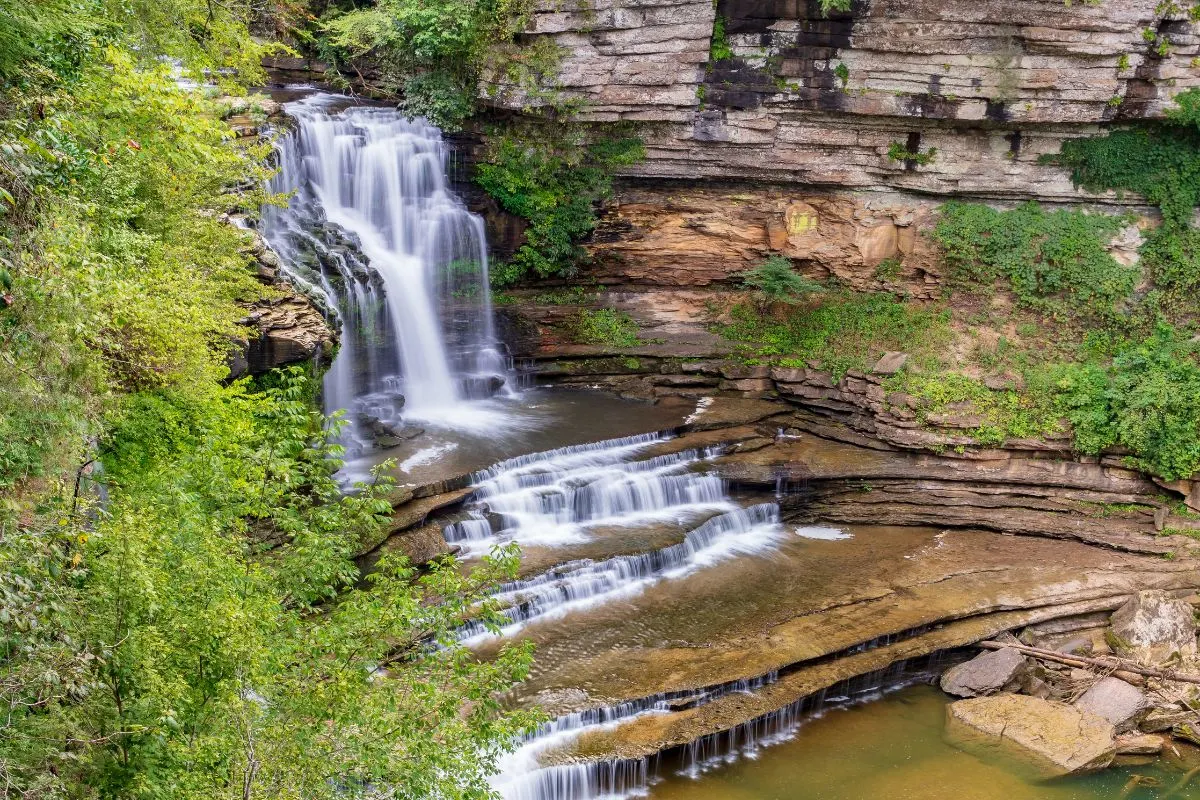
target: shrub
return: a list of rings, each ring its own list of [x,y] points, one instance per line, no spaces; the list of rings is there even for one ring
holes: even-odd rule
[[[608,308],[595,310],[583,310],[577,315],[572,326],[575,338],[581,343],[610,345],[618,347],[632,347],[643,343],[639,337],[637,324],[628,313]]]
[[[383,84],[378,89],[401,96],[403,106],[410,114],[424,116],[443,128],[457,129],[476,110],[485,73],[492,82],[491,93],[510,87],[545,101],[552,96],[541,90],[557,67],[558,50],[544,38],[527,46],[516,43],[532,14],[532,3],[522,0],[384,0],[345,12],[335,5],[321,21],[315,44],[318,52],[332,63],[331,78],[338,79],[342,70],[354,71],[361,80],[363,72],[355,65],[367,59]]]
[[[507,210],[529,221],[524,243],[507,264],[492,272],[494,286],[512,285],[531,272],[540,277],[572,274],[587,255],[578,243],[594,229],[597,223],[595,204],[611,195],[613,172],[619,167],[636,163],[645,155],[641,140],[620,130],[609,136],[589,140],[587,131],[575,125],[539,125],[527,130],[511,130],[494,134],[485,163],[479,164],[475,181]]]
[[[718,14],[714,19],[712,35],[710,45],[710,62],[716,62],[731,59],[734,54],[729,44],[726,33],[726,19]]]
[[[1196,359],[1200,347],[1183,332],[1163,324],[1148,339],[1124,346],[1106,367],[1094,362],[1057,365],[1046,368],[1042,379],[1055,396],[1057,406],[1073,425],[1078,450],[1092,454],[1117,444],[1132,451],[1131,464],[1167,479],[1185,478],[1200,470],[1200,367]]]
[[[773,255],[757,267],[742,273],[742,281],[745,286],[756,290],[761,298],[768,301],[794,301],[815,292],[823,291],[824,286],[794,271],[790,260],[782,256]]]
[[[826,294],[818,305],[794,308],[783,322],[767,318],[747,305],[734,306],[731,323],[715,326],[715,330],[727,339],[741,342],[743,351],[757,357],[777,357],[782,364],[801,366],[813,358],[837,376],[850,369],[868,370],[885,350],[904,350],[919,356],[935,353],[948,338],[947,312],[926,309],[917,304],[901,301],[887,293],[859,294],[847,293]]]
[[[820,0],[820,8],[823,16],[827,16],[833,11],[848,12],[851,10],[852,0]]]
[[[1063,299],[1079,309],[1112,316],[1117,302],[1129,296],[1137,280],[1137,270],[1120,265],[1106,250],[1106,243],[1122,224],[1122,218],[1071,211],[1046,212],[1034,201],[1008,211],[999,211],[984,205],[953,201],[944,205],[932,236],[941,246],[955,281],[988,285],[1003,278],[1023,303],[1044,306],[1047,299]]]
[[[1176,303],[1195,309],[1195,289],[1200,283],[1200,261],[1195,257],[1197,241],[1191,222],[1193,210],[1200,202],[1200,90],[1193,89],[1176,96],[1177,107],[1168,111],[1168,123],[1116,131],[1104,136],[1065,141],[1057,160],[1072,170],[1073,181],[1091,191],[1126,190],[1137,192],[1159,207],[1163,217],[1162,225],[1150,233],[1143,251],[1145,262],[1155,282]]]
[[[906,145],[897,141],[892,141],[889,147],[887,155],[890,160],[900,162],[911,162],[920,166],[925,166],[933,162],[937,155],[937,148],[930,148],[925,151],[909,151]]]

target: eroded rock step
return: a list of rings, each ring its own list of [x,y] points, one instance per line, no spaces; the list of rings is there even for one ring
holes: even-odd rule
[[[968,651],[956,649],[1008,629],[1060,617],[1082,615],[1121,604],[1124,596],[1044,608],[1002,612],[881,638],[845,652],[763,676],[694,692],[677,692],[559,717],[506,761],[495,786],[504,797],[525,800],[572,800],[640,794],[659,777],[672,773],[692,776],[712,765],[749,755],[761,748],[790,738],[807,719],[824,710],[874,700],[885,694],[920,682],[929,682]]]
[[[730,730],[727,741],[736,742],[788,718],[791,705],[837,682],[1034,622],[1117,607],[1135,589],[1151,586],[1179,591],[1194,589],[1200,579],[1193,568],[1157,559],[1102,550],[1077,543],[1008,537],[986,532],[853,527],[854,539],[835,541],[788,539],[772,557],[733,560],[680,582],[652,588],[631,601],[609,604],[564,620],[535,624],[521,633],[539,644],[537,672],[522,690],[521,700],[564,714],[687,692],[780,674],[753,694],[733,694],[693,708],[654,711],[617,726],[566,735],[539,754],[538,765],[604,761],[605,766],[574,771],[572,780],[614,788],[650,764],[626,764]],[[569,793],[512,796],[571,797]],[[902,642],[885,638],[908,631]],[[773,721],[761,719],[783,710]]]
[[[740,419],[741,427],[694,431],[678,437],[648,435],[518,457],[476,475],[472,513],[446,534],[478,551],[505,539],[531,544],[537,565],[505,590],[515,612],[509,634],[531,639],[539,648],[532,674],[513,702],[540,705],[560,717],[512,757],[497,785],[509,797],[566,798],[633,789],[651,779],[660,752],[684,766],[786,733],[821,690],[865,674],[907,680],[898,663],[964,645],[1026,623],[1117,607],[1136,588],[1195,590],[1200,578],[1190,565],[1064,541],[1010,537],[987,531],[852,525],[838,541],[806,538],[813,531],[778,525],[771,505],[756,522],[770,523],[766,546],[708,568],[694,558],[723,534],[732,532],[733,551],[755,524],[724,529],[729,515],[742,512],[719,477],[706,470],[715,456],[724,465],[775,447],[752,421]],[[684,580],[661,580],[668,572],[682,567]],[[484,657],[499,644],[488,640],[478,646]],[[853,691],[880,688],[868,679]]]
[[[722,452],[720,447],[673,448],[667,435],[649,434],[512,458],[474,476],[475,508],[464,518],[445,527],[446,540],[474,553],[485,552],[498,544],[512,542],[534,547],[534,563],[542,567],[540,572],[527,571],[521,579],[501,587],[496,597],[506,606],[503,613],[511,621],[502,632],[509,636],[534,620],[557,618],[614,600],[632,597],[662,580],[677,580],[714,563],[737,555],[770,549],[781,537],[777,505],[761,503],[743,507],[731,500],[721,479],[703,470],[703,464]],[[482,625],[467,625],[462,634],[469,641],[491,637]],[[638,547],[648,542],[659,542],[669,540],[645,550]],[[579,556],[579,551],[603,556]]]

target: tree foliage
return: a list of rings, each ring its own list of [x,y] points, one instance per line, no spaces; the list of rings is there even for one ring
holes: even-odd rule
[[[637,162],[645,155],[641,139],[619,130],[600,137],[579,126],[547,123],[523,129],[494,132],[486,162],[478,165],[476,181],[508,211],[528,220],[524,243],[507,265],[493,271],[494,282],[501,286],[511,284],[530,273],[540,277],[570,276],[587,256],[579,244],[597,225],[596,204],[611,195],[613,170]]]
[[[381,91],[400,94],[403,108],[446,129],[457,129],[473,113],[481,96],[517,90],[532,103],[550,98],[543,88],[553,84],[558,57],[557,49],[548,38],[524,45],[518,41],[530,18],[533,7],[529,0],[382,0],[378,3],[346,12],[335,10],[324,19],[318,45],[338,69],[353,70],[360,60],[369,60],[372,68],[380,73]]]
[[[452,631],[468,616],[495,617],[487,593],[516,566],[512,552],[501,552],[471,573],[450,560],[418,571],[399,557],[385,557],[364,580],[354,556],[384,537],[391,511],[384,477],[344,493],[335,476],[342,455],[332,436],[338,425],[311,410],[309,379],[294,371],[257,390],[245,383],[226,384],[232,340],[244,336],[242,303],[264,294],[248,270],[248,240],[224,215],[271,201],[260,192],[265,146],[236,143],[206,91],[179,83],[179,71],[235,89],[255,75],[262,50],[246,29],[257,8],[246,2],[127,2],[17,5],[0,1],[0,356],[0,701],[0,778],[8,798],[132,798],[486,796],[486,772],[532,717],[500,709],[497,697],[528,670],[529,650],[518,645],[483,663],[455,642]]]

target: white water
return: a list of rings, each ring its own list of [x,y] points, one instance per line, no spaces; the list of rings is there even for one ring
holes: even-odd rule
[[[445,539],[469,552],[486,552],[498,543],[515,542],[525,545],[558,546],[587,540],[590,528],[608,525],[632,525],[662,520],[683,520],[704,511],[733,511],[738,507],[729,500],[720,477],[692,472],[691,467],[707,456],[694,450],[637,461],[634,456],[664,440],[659,434],[648,434],[532,454],[504,461],[474,476],[476,510],[470,519],[445,528]]]
[[[506,800],[610,800],[643,795],[667,771],[694,778],[714,767],[743,758],[755,758],[760,750],[793,738],[806,721],[822,716],[828,710],[870,702],[913,684],[932,681],[950,663],[938,653],[925,658],[897,662],[884,669],[854,678],[800,699],[770,713],[655,756],[615,761],[564,763],[545,767],[541,762],[542,755],[585,734],[613,728],[645,715],[666,713],[684,707],[701,705],[733,693],[752,693],[778,681],[778,673],[698,690],[660,695],[607,708],[601,708],[560,716],[523,741],[516,751],[502,759],[492,785]]]
[[[363,439],[362,422],[378,420],[391,425],[412,421],[450,427],[485,428],[496,420],[478,400],[489,397],[506,384],[510,363],[494,337],[483,222],[452,193],[446,171],[448,150],[438,128],[389,108],[355,107],[333,110],[344,98],[319,93],[284,106],[297,125],[278,145],[280,170],[269,186],[273,192],[295,192],[287,209],[266,208],[263,217],[264,233],[291,275],[323,298],[342,322],[342,346],[325,379],[326,412],[346,410],[353,432]]]
[[[509,541],[546,547],[568,546],[601,535],[615,535],[613,528],[668,520],[691,527],[680,542],[648,552],[616,556],[602,560],[583,559],[566,562],[542,574],[501,586],[496,595],[507,623],[497,633],[479,624],[464,626],[459,637],[471,644],[496,635],[509,636],[534,622],[563,617],[597,605],[638,594],[660,581],[677,580],[729,558],[771,551],[786,537],[776,504],[766,503],[744,508],[732,501],[722,479],[702,471],[703,461],[719,454],[719,450],[681,452],[650,457],[647,451],[669,438],[661,434],[647,434],[532,454],[504,461],[475,475],[474,509],[468,518],[445,528],[446,540],[476,553]],[[492,787],[509,800],[559,800],[627,795],[643,789],[651,778],[651,763],[645,760],[543,766],[541,756],[587,731],[619,725],[635,717],[704,703],[730,692],[751,692],[776,679],[773,675],[695,691],[656,696],[621,705],[565,715],[544,726],[501,762]]]
[[[620,556],[598,562],[588,559],[569,562],[533,578],[504,585],[495,597],[507,606],[501,613],[511,622],[500,629],[500,635],[513,635],[533,619],[556,618],[612,600],[634,596],[661,580],[675,580],[725,559],[765,551],[775,546],[781,538],[778,509],[774,504],[761,504],[745,509],[740,508],[714,516],[686,534],[682,542],[648,553]],[[462,636],[469,644],[494,636],[477,623],[466,627]]]

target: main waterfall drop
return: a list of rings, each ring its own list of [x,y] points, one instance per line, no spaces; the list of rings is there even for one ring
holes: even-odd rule
[[[345,410],[353,433],[365,421],[393,424],[403,417],[453,427],[475,421],[468,401],[489,397],[505,385],[510,363],[494,336],[483,221],[468,211],[450,188],[447,172],[448,149],[438,128],[389,108],[355,106],[338,110],[345,99],[319,93],[285,106],[296,126],[279,144],[279,172],[268,187],[275,193],[293,193],[287,208],[267,207],[263,217],[264,233],[294,277],[322,297],[342,323],[342,346],[324,382],[326,412]]]

